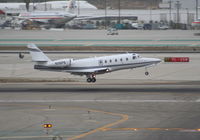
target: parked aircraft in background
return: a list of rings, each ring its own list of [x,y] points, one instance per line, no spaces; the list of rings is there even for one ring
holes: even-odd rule
[[[0,15],[4,15],[6,13],[2,10],[0,10]]]
[[[192,26],[195,27],[200,27],[200,19],[197,20],[193,22],[192,21]]]
[[[75,0],[70,0],[67,10],[68,11],[37,11],[31,12],[19,13],[21,14],[17,17],[20,19],[25,20],[30,20],[35,21],[39,23],[46,23],[53,24],[59,26],[65,25],[65,23],[71,20],[77,16],[73,13],[73,9],[75,8]]]
[[[85,75],[87,78],[87,82],[96,82],[96,75],[99,74],[103,74],[119,70],[126,69],[131,69],[141,67],[146,67],[151,66],[157,64],[161,62],[161,60],[156,58],[146,58],[142,57],[139,55],[134,53],[118,54],[119,55],[106,56],[90,58],[78,59],[77,60],[69,58],[57,60],[53,61],[49,58],[34,44],[28,44],[28,48],[30,52],[32,59],[32,61],[36,62],[35,66],[34,64],[34,69],[46,71],[67,72],[75,75],[79,75],[81,76]],[[145,75],[146,75],[150,74],[146,70]]]

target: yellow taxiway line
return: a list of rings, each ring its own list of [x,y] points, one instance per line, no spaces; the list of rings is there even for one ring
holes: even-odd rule
[[[93,112],[97,112],[111,115],[116,116],[122,117],[121,118],[121,119],[115,122],[111,123],[105,125],[100,127],[88,132],[78,135],[68,139],[69,140],[73,140],[85,137],[86,136],[90,135],[99,131],[103,131],[108,128],[115,125],[119,124],[128,120],[129,116],[128,118],[128,115],[124,114],[114,113],[108,112],[97,110],[90,109],[89,111]]]

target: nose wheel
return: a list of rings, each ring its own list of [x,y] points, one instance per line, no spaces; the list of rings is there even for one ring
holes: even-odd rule
[[[95,77],[97,76],[94,75],[91,75],[87,76],[87,82],[89,83],[93,82],[91,83],[94,83],[96,82],[96,78]]]

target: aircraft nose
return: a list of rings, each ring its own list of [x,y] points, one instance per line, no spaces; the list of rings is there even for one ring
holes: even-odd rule
[[[156,58],[154,58],[153,62],[156,64],[161,62],[163,60]]]

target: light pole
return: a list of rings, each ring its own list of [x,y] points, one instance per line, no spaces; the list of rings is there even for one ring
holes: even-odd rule
[[[107,0],[105,0],[104,4],[105,10],[105,21],[104,26],[105,24],[105,30],[107,28],[107,24],[106,26],[107,22]]]
[[[187,14],[187,25],[189,25],[189,10],[190,9],[186,8]]]
[[[180,1],[176,1],[177,14],[177,23],[181,22],[180,21],[180,11],[179,13],[180,9],[180,5],[181,7]]]
[[[32,0],[33,6],[33,12],[35,9],[35,0]]]
[[[151,1],[149,9],[150,11],[149,15],[150,14],[149,16],[150,18],[150,23],[152,20],[152,3]]]
[[[171,16],[172,5],[172,1],[170,1],[172,0],[168,1],[169,5],[169,22],[171,26],[172,17],[171,19]]]
[[[45,11],[47,11],[47,7],[46,0],[45,1]]]
[[[78,0],[78,16],[80,13],[80,2],[79,4],[80,0]]]
[[[177,9],[177,17],[176,28],[178,28],[180,21],[180,11],[179,11],[181,6],[180,1],[176,1],[176,4],[175,5]]]
[[[118,24],[122,23],[121,22],[120,19],[121,21],[120,17],[121,19],[121,4],[120,0],[118,0],[118,13],[119,11],[118,16],[119,16],[118,19]]]
[[[196,0],[196,20],[198,20],[198,0]]]

